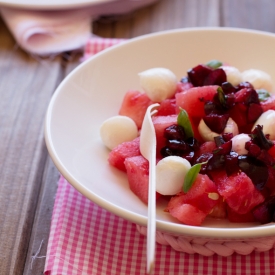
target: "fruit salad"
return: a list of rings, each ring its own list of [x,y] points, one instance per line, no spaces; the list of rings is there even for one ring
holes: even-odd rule
[[[166,212],[184,224],[198,226],[209,216],[218,219],[227,219],[231,222],[258,222],[263,224],[275,221],[275,96],[271,77],[264,71],[253,69],[242,71],[235,67],[217,60],[213,60],[205,64],[200,64],[188,70],[179,81],[171,70],[164,68],[153,68],[139,73],[141,90],[130,90],[126,92],[117,115],[105,121],[100,128],[101,139],[110,150],[108,161],[111,165],[127,174],[130,189],[146,205],[148,201],[149,163],[140,153],[139,135],[146,110],[151,104],[160,103],[156,113],[152,118],[157,140],[156,153],[157,157],[156,174],[156,198],[163,197],[167,198]]]

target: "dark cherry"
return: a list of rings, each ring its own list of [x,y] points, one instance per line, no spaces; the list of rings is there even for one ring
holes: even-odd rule
[[[235,94],[235,102],[239,102],[244,104],[247,105],[252,104],[250,103],[255,103],[260,104],[257,92],[252,88],[244,88],[240,90]]]
[[[188,146],[184,141],[180,140],[167,140],[167,147],[172,150],[175,151],[182,151],[182,152],[187,150],[188,149],[190,148]]]
[[[260,116],[263,112],[263,110],[260,104],[258,103],[251,103],[248,108],[247,115],[247,119],[249,123],[255,122]]]
[[[253,85],[249,82],[243,82],[239,83],[236,87],[237,90],[240,90],[244,88],[250,88],[254,89]]]
[[[190,149],[190,150],[195,151],[197,151],[199,149],[200,145],[198,141],[198,140],[193,137],[191,137],[185,140],[185,141],[188,145]]]
[[[205,168],[209,171],[210,171],[221,168],[224,166],[225,162],[225,155],[219,154],[213,154],[209,159],[207,163],[207,168]]]
[[[222,90],[225,92],[223,93],[227,95],[237,92],[237,88],[232,85],[231,83],[227,82],[223,82],[221,85]]]
[[[211,114],[205,116],[204,119],[205,124],[213,131],[217,133],[222,133],[225,127],[229,117],[229,114],[222,114],[224,115],[215,114],[211,113]]]
[[[228,176],[229,176],[239,171],[238,160],[238,154],[235,152],[231,151],[230,153],[225,156],[225,169]]]
[[[275,203],[275,196],[270,196],[272,197],[267,198],[264,202],[254,208],[252,212],[255,219],[259,222],[263,224],[268,223],[274,221]]]
[[[227,79],[225,71],[221,68],[219,68],[210,72],[206,77],[204,81],[203,85],[222,85],[222,83],[226,82]]]
[[[253,157],[246,155],[240,155],[242,156],[238,156],[238,163],[239,167],[252,181],[255,186],[258,190],[262,190],[264,187],[268,179],[268,167],[261,161]]]
[[[222,137],[225,142],[226,142],[232,139],[233,137],[233,133],[226,133],[222,134]]]
[[[261,149],[269,150],[273,145],[273,142],[266,137],[263,132],[263,126],[259,125],[256,125],[256,126],[251,133],[251,136],[253,143],[257,144]]]
[[[204,82],[205,78],[214,70],[209,67],[205,65],[200,64],[193,68],[189,70],[188,70],[187,74],[188,74],[189,81],[196,87],[200,86],[204,86],[205,85]]]
[[[162,149],[161,147],[160,153],[162,156],[163,157],[172,156],[177,154],[174,152],[174,151],[167,147],[163,147]]]
[[[185,133],[184,128],[179,125],[178,125],[175,124],[168,127],[164,130],[164,136],[166,139],[177,140],[184,140],[185,138]]]

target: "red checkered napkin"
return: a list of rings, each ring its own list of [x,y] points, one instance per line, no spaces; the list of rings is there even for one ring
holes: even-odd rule
[[[45,266],[44,275],[146,275],[146,238],[138,232],[136,225],[110,213],[90,201],[77,191],[61,176],[59,181],[52,219]],[[275,256],[274,249],[264,252],[253,252],[246,256],[237,254],[227,257],[223,257],[216,254],[208,257],[197,254],[189,254],[175,251],[171,246],[157,244],[154,275],[175,275],[184,274],[201,275],[226,274],[230,275],[249,274],[270,275],[275,273]],[[87,44],[85,58],[107,47],[123,41],[98,38],[97,40],[91,39]]]

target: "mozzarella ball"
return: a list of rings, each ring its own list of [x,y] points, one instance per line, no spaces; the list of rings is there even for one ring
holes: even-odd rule
[[[147,70],[140,73],[139,74],[140,80],[140,84],[143,89],[150,99],[155,102],[159,102],[164,100],[173,96],[176,91],[177,85],[177,78],[173,72],[168,69],[164,68],[153,68]]]
[[[168,156],[159,161],[156,166],[156,191],[163,195],[172,195],[176,194],[181,191],[184,181],[185,176],[188,171],[191,167],[190,163],[186,159],[176,156]]]
[[[219,134],[215,132],[212,131],[205,123],[203,119],[201,119],[199,124],[198,126],[198,130],[200,134],[204,141],[214,141],[214,137],[219,136]]]
[[[246,142],[251,140],[250,136],[246,134],[240,134],[235,136],[231,139],[232,141],[232,150],[236,152],[237,154],[242,155],[247,154],[248,152],[245,148],[245,144]]]
[[[239,132],[238,127],[235,121],[230,117],[229,118],[227,122],[226,126],[223,132],[224,133],[232,133],[234,137],[235,136],[239,134]]]
[[[130,118],[126,116],[122,116],[118,115],[110,118],[104,121],[100,128],[100,135],[103,142],[105,146],[111,150],[113,149],[120,144],[127,141],[131,141],[132,140],[138,136],[138,129],[134,121]]]
[[[268,92],[272,92],[272,86],[273,88],[272,80],[270,76],[270,75],[263,71],[254,69],[250,69],[242,72],[242,77],[244,82],[246,81],[251,83],[256,90],[259,89],[264,89],[268,91]]]
[[[275,138],[275,111],[273,110],[269,110],[265,112],[257,119],[257,120],[254,125],[253,128],[254,129],[256,125],[260,125],[263,126],[263,132],[265,135],[267,134],[271,135],[268,137],[272,140],[274,140]]]
[[[225,71],[227,78],[227,82],[230,82],[233,86],[237,86],[241,81],[242,83],[242,73],[236,68],[232,66],[222,66],[219,68],[221,68]]]

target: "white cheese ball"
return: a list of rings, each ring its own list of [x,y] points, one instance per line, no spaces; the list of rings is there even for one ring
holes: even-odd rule
[[[230,66],[222,66],[219,68],[221,68],[225,71],[227,78],[227,82],[230,82],[233,86],[237,86],[241,81],[242,83],[242,73],[236,67]]]
[[[198,126],[198,130],[201,136],[204,141],[214,141],[214,138],[220,134],[217,133],[212,131],[205,123],[203,119],[201,119],[199,124]]]
[[[188,171],[191,167],[190,163],[186,159],[176,156],[168,156],[159,161],[156,166],[156,191],[163,195],[172,195],[176,194],[181,191],[184,181],[185,176]]]
[[[265,135],[267,134],[271,135],[268,137],[272,140],[274,140],[275,138],[275,111],[273,110],[269,110],[265,112],[261,114],[261,115],[257,120],[254,125],[253,128],[254,129],[256,125],[260,125],[263,126],[263,132]]]
[[[232,150],[236,152],[237,154],[242,155],[247,154],[248,152],[245,148],[245,144],[246,142],[251,140],[250,136],[246,134],[240,134],[235,136],[231,139],[232,141]]]
[[[130,118],[126,116],[122,116],[118,115],[110,118],[104,121],[100,128],[100,135],[103,142],[105,146],[111,150],[113,149],[120,144],[127,141],[131,141],[132,140],[138,136],[138,129],[134,121]]]
[[[152,68],[139,73],[140,80],[140,84],[143,89],[150,99],[155,102],[159,102],[164,100],[173,96],[176,90],[177,86],[177,78],[173,72],[168,69],[164,68]]]
[[[268,91],[268,92],[272,92],[272,86],[273,88],[272,80],[270,76],[270,75],[263,71],[255,69],[250,69],[242,72],[242,77],[244,82],[245,81],[250,82],[256,90],[259,89],[264,89]]]

